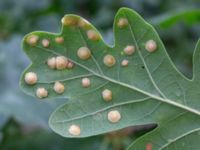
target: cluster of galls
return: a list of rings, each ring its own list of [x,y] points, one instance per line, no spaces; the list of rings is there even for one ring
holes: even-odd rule
[[[71,16],[67,15],[63,17],[61,21],[63,25],[63,26],[67,26],[76,27],[82,28],[86,30],[87,30],[87,35],[88,39],[93,41],[97,41],[101,38],[99,34],[93,29],[91,29],[91,26],[85,19],[79,18],[76,16]]]
[[[46,62],[49,68],[54,69],[61,70],[66,69],[70,69],[74,67],[74,63],[67,59],[66,57],[62,56],[55,56],[57,57],[52,57],[47,60],[47,62]],[[36,73],[32,72],[29,72],[25,74],[25,82],[30,85],[33,85],[37,83],[38,77]],[[36,46],[39,40],[39,36],[37,35],[29,35],[26,39],[27,44],[28,44],[31,46]],[[62,94],[65,90],[64,84],[58,81],[57,80],[54,84],[53,88],[56,93],[58,94]],[[46,88],[44,87],[38,87],[36,91],[36,96],[39,98],[44,98],[48,96],[48,92]],[[43,39],[41,40],[41,44],[44,48],[48,48],[50,45],[50,40],[48,39]],[[60,36],[59,36],[54,39],[57,44],[63,44],[64,42],[64,38]]]
[[[101,38],[100,36],[95,30],[91,29],[89,24],[86,20],[82,19],[77,19],[76,17],[72,16],[65,16],[62,20],[62,24],[65,26],[76,26],[87,29],[87,36],[89,40],[97,41]],[[63,69],[69,69],[73,67],[74,66],[73,62],[72,62],[65,57],[63,56],[56,56],[58,57],[53,57],[48,59],[47,61],[47,65],[52,69],[62,70]],[[87,47],[80,47],[77,51],[77,56],[82,60],[87,60],[91,58],[91,50]],[[109,122],[113,123],[117,123],[121,119],[121,115],[119,111],[117,110],[113,110],[109,112],[108,113],[107,117]],[[38,79],[38,78],[35,72],[29,72],[25,74],[25,82],[30,85],[35,85]],[[116,64],[116,60],[114,56],[110,54],[108,54],[104,56],[103,61],[104,65],[108,67],[112,67]],[[74,124],[69,127],[68,132],[73,136],[79,136],[81,133],[81,128],[77,125]],[[148,40],[145,45],[145,49],[149,52],[153,52],[157,49],[157,45],[155,41],[153,40]],[[102,97],[104,101],[108,102],[112,100],[113,96],[112,91],[108,89],[104,89],[102,92]],[[137,48],[133,45],[127,45],[123,50],[124,55],[130,56],[134,54]],[[53,88],[56,93],[61,94],[65,91],[65,87],[63,83],[56,81]],[[36,93],[37,97],[42,98],[47,97],[48,95],[48,91],[43,87],[41,87],[37,89]],[[40,38],[36,35],[32,35],[27,38],[27,43],[30,45],[35,46]],[[117,26],[122,29],[128,26],[128,20],[125,18],[120,18],[117,23]],[[91,82],[89,78],[83,78],[81,82],[83,88],[87,88],[90,87]],[[43,39],[42,42],[42,46],[46,48],[49,47],[50,43],[48,39]],[[59,44],[63,43],[64,41],[63,37],[55,37],[55,42]],[[128,66],[129,62],[127,59],[123,59],[120,65],[124,67]]]
[[[38,79],[37,74],[33,72],[27,72],[25,75],[24,79],[26,83],[27,84],[29,85],[33,85],[37,83]],[[48,96],[48,90],[47,92],[46,88],[42,87],[38,87],[36,91],[36,96],[39,98],[44,98]],[[64,84],[60,83],[62,82],[57,81],[54,83],[54,87],[53,88],[56,93],[61,94],[63,93],[65,89]]]
[[[47,62],[48,66],[52,69],[62,70],[68,68],[66,69],[70,69],[73,68],[74,64],[74,63],[69,60],[64,56],[58,56],[56,57],[52,57],[47,60]]]
[[[26,38],[26,42],[31,46],[36,46],[36,44],[37,44],[39,40],[39,36],[37,35],[30,35]],[[41,43],[43,47],[48,48],[50,46],[50,42],[49,39],[42,39]],[[55,40],[56,43],[60,44],[64,43],[64,38],[62,37],[56,37]]]

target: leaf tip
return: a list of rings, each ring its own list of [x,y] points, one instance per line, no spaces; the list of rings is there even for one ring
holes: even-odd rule
[[[61,20],[62,25],[65,26],[73,26],[78,24],[79,17],[75,15],[65,15]]]

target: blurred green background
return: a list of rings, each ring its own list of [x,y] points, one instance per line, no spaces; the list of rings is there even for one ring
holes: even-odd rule
[[[54,32],[59,32],[61,25],[60,21],[63,15],[71,13],[81,15],[95,25],[102,34],[105,40],[109,44],[113,45],[113,39],[112,26],[114,17],[117,11],[121,7],[128,7],[133,9],[139,13],[149,22],[155,27],[165,45],[170,56],[179,70],[188,78],[192,78],[192,57],[196,42],[200,36],[200,0],[140,0],[0,0],[0,150],[42,150],[46,149],[51,150],[61,150],[65,149],[84,150],[124,150],[134,139],[150,129],[150,127],[135,127],[115,133],[84,139],[66,139],[59,136],[52,132],[48,127],[48,118],[51,112],[59,105],[67,100],[62,100],[40,101],[26,95],[19,89],[18,84],[21,72],[27,67],[30,62],[21,49],[21,41],[24,35],[35,30],[40,30]]]

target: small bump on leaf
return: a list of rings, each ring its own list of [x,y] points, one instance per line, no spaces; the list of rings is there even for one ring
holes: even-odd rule
[[[49,47],[50,43],[48,39],[43,39],[42,42],[42,46],[46,48]]]
[[[127,55],[132,55],[135,51],[135,46],[131,45],[129,45],[124,48],[124,53]]]
[[[121,113],[120,115],[119,111],[115,110],[111,111],[108,113],[108,120],[112,123],[117,123],[121,118]]]
[[[24,79],[27,84],[32,85],[33,85],[37,82],[38,78],[36,73],[32,72],[29,72],[25,74],[25,78]]]
[[[85,29],[89,28],[90,24],[87,20],[83,19],[80,19],[78,23],[78,25],[80,28],[84,28]]]
[[[69,16],[67,15],[63,17],[61,21],[64,26],[72,26],[77,25],[78,20],[77,19],[75,16]]]
[[[111,67],[115,65],[116,61],[114,57],[115,56],[113,56],[109,54],[108,54],[105,56],[104,57],[103,61],[106,66]]]
[[[61,83],[57,81],[56,83],[55,81],[54,87],[54,91],[59,94],[62,94],[65,90],[65,86]]]
[[[117,24],[119,28],[123,28],[127,26],[128,24],[128,20],[125,18],[121,18],[119,19]]]
[[[56,37],[55,40],[56,43],[61,44],[64,42],[64,38],[62,37]]]
[[[65,69],[67,67],[68,59],[66,57],[62,56],[57,56],[56,59],[56,69],[61,70]]]
[[[39,98],[44,98],[48,96],[48,92],[45,88],[41,87],[39,88],[38,88],[36,92],[36,96]]]
[[[67,66],[68,69],[72,69],[74,67],[74,63],[70,61],[68,61]]]
[[[68,132],[72,135],[75,136],[79,136],[81,134],[81,130],[79,126],[77,125],[71,125],[69,128]]]
[[[51,57],[53,58],[49,58],[47,61],[47,65],[50,67],[48,68],[55,69],[56,67],[56,58],[55,57]]]
[[[129,61],[125,59],[123,60],[122,60],[121,64],[123,67],[128,66],[129,62]]]
[[[32,45],[30,46],[35,46],[37,43],[39,39],[40,38],[36,35],[29,35],[26,39],[27,44]]]
[[[94,30],[88,30],[87,33],[88,39],[95,41],[99,40],[100,38],[99,34]]]
[[[90,86],[90,79],[88,78],[83,78],[82,81],[82,85],[85,89],[86,88]]]
[[[153,150],[152,147],[153,149],[153,145],[151,143],[147,143],[146,146],[146,150]]]
[[[86,47],[80,47],[77,52],[78,57],[83,60],[86,60],[90,58],[91,56],[91,51]]]
[[[113,97],[112,95],[112,91],[108,89],[106,89],[102,92],[102,96],[105,101],[111,101]]]
[[[150,52],[154,52],[157,48],[157,45],[155,41],[154,40],[151,40],[147,41],[145,45],[145,49]]]

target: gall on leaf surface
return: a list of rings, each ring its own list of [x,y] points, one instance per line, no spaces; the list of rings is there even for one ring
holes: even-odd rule
[[[43,86],[48,92],[48,96],[42,99],[66,98],[66,104],[59,107],[53,112],[49,120],[49,124],[52,130],[64,137],[71,137],[75,138],[92,136],[113,131],[131,126],[153,123],[159,125],[154,130],[142,136],[131,144],[128,150],[141,150],[145,149],[147,144],[151,144],[153,150],[161,150],[165,149],[172,150],[177,149],[186,150],[190,149],[195,150],[199,149],[200,145],[199,141],[200,137],[200,52],[200,41],[198,42],[194,53],[193,62],[193,79],[188,79],[179,72],[169,57],[161,40],[153,27],[149,24],[139,15],[135,12],[127,8],[121,8],[116,15],[114,21],[114,37],[115,41],[114,46],[107,45],[97,30],[89,22],[78,16],[74,15],[66,15],[62,21],[62,28],[61,32],[57,34],[37,31],[29,34],[24,37],[23,44],[24,51],[33,63],[24,71],[21,78],[20,85],[23,91],[29,95],[36,96],[36,89]],[[73,68],[66,68],[59,70],[50,68],[47,64],[47,59],[58,56],[65,56],[68,60],[74,64]],[[29,85],[24,81],[24,77],[27,72],[35,72],[38,78],[37,83],[33,85]],[[87,47],[90,51],[90,56],[86,59],[80,59],[76,52],[82,47]],[[109,121],[107,116],[110,111],[117,111],[120,115],[120,119],[114,123]],[[56,93],[53,88],[55,82],[60,82],[65,86],[65,91],[60,94]],[[105,89],[109,89],[112,93],[112,101],[106,101],[102,98],[102,93]],[[75,136],[69,133],[69,129],[72,125],[76,125],[80,127],[80,133]],[[113,56],[115,63],[111,66],[105,65],[103,59],[108,55]],[[129,55],[124,54],[124,49],[129,45],[134,46],[134,52]],[[153,51],[146,50],[146,45],[149,40],[154,41],[155,46]],[[82,79],[87,77],[90,81],[90,86],[85,89],[82,85]],[[30,36],[39,38],[32,45],[27,40]],[[48,39],[49,43],[48,47],[42,44],[43,39]],[[127,60],[128,64],[125,68],[120,64],[123,60]],[[126,19],[126,24],[119,26],[121,19]],[[95,39],[88,35],[88,31],[94,35]],[[56,42],[58,38],[62,38],[62,42]]]

